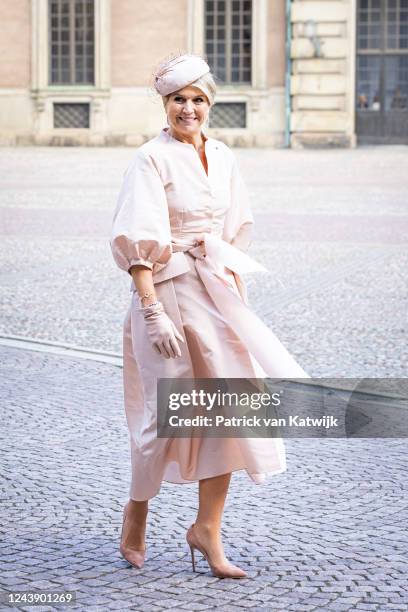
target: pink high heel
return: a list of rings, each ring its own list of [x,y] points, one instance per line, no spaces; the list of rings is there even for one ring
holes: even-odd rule
[[[242,578],[247,577],[247,574],[240,568],[231,564],[228,562],[221,565],[214,565],[211,561],[208,554],[198,540],[194,528],[194,524],[192,524],[186,534],[186,539],[190,548],[192,565],[193,570],[195,573],[195,564],[194,551],[195,549],[199,550],[206,560],[214,576],[220,578]]]
[[[143,550],[137,550],[129,548],[124,547],[122,543],[122,539],[124,526],[126,518],[127,504],[126,504],[123,511],[123,521],[122,523],[120,548],[119,549],[122,556],[129,564],[138,569],[142,568],[144,564],[146,553],[146,548]]]

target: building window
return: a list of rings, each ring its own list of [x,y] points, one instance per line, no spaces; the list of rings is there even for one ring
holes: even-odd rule
[[[205,52],[212,70],[219,81],[225,84],[251,84],[252,42],[252,0],[205,0]]]
[[[209,127],[214,128],[246,128],[246,103],[225,102],[227,103],[217,103],[211,110],[209,123]]]
[[[94,35],[94,0],[49,0],[49,64],[50,68],[49,79],[51,85],[94,85],[95,46]]]
[[[54,115],[54,128],[69,128],[73,129],[88,128],[90,127],[90,105],[87,103],[53,103]]]

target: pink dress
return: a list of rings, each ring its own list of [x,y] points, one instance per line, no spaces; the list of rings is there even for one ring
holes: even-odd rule
[[[142,264],[152,269],[156,293],[166,312],[186,341],[180,344],[182,358],[166,359],[156,353],[149,342],[138,296],[132,280],[130,305],[124,321],[123,338],[123,376],[125,409],[130,437],[132,473],[129,496],[136,501],[149,499],[158,493],[163,480],[175,483],[189,483],[244,468],[253,481],[260,484],[269,475],[280,473],[286,470],[285,448],[281,438],[157,438],[156,386],[158,378],[216,378],[309,377],[288,352],[278,339],[249,308],[241,274],[264,269],[245,253],[249,245],[253,220],[246,191],[232,151],[223,143],[212,138],[206,138],[205,147],[208,164],[208,177],[193,145],[180,142],[163,131],[137,150],[125,174],[114,215],[111,238],[112,255],[118,267],[125,271],[135,264]],[[196,246],[203,239],[204,245]]]

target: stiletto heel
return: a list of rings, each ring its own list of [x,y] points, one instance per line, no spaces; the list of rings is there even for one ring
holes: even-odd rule
[[[196,533],[194,530],[194,524],[192,524],[186,534],[186,539],[190,548],[192,565],[193,570],[195,573],[195,566],[194,549],[199,550],[206,560],[214,576],[220,578],[243,578],[248,576],[242,569],[227,562],[220,565],[216,565],[212,563],[207,552],[197,539]]]
[[[190,545],[191,560],[192,564],[192,569],[194,573],[195,571],[195,562],[194,551],[194,547]]]
[[[129,564],[138,569],[142,568],[144,564],[146,552],[146,549],[142,550],[138,550],[129,548],[125,548],[122,544],[123,531],[126,518],[127,504],[126,504],[123,511],[123,518],[120,541],[120,547],[119,549],[122,556]]]

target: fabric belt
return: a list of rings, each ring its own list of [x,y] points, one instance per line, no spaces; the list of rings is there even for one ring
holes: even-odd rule
[[[267,272],[266,268],[242,251],[214,234],[207,233],[203,233],[202,238],[202,244],[198,244],[196,240],[194,246],[173,244],[173,251],[176,252],[180,251],[189,253],[199,259],[207,259],[208,265],[217,266],[222,265],[239,274],[262,271]]]

